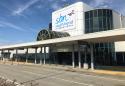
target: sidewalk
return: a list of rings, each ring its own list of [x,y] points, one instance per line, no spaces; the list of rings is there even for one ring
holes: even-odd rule
[[[125,71],[121,71],[115,70],[117,71],[113,70],[107,70],[103,69],[105,70],[101,69],[102,70],[97,69],[93,70],[89,69],[88,70],[82,69],[77,68],[79,67],[73,68],[71,67],[73,66],[68,66],[66,65],[67,66],[63,65],[47,64],[45,65],[41,64],[43,65],[39,64],[30,63],[20,62],[13,62],[14,63],[12,64],[12,62],[8,61],[6,62],[1,62],[0,60],[0,64],[4,64],[11,65],[18,65],[31,66],[38,66],[36,67],[41,66],[47,68],[61,70],[69,71],[74,72],[80,72],[81,73],[86,72],[100,74],[112,75],[119,76],[125,76]]]
[[[100,74],[115,75],[118,76],[125,76],[125,72],[123,72],[119,71],[121,72],[117,71],[105,70],[96,70],[92,71],[92,72]]]

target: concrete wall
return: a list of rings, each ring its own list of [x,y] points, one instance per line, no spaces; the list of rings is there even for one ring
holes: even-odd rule
[[[80,2],[76,3],[61,9],[56,11],[52,13],[52,30],[55,31],[62,31],[67,32],[72,36],[84,34],[84,26],[85,28],[84,24],[85,26],[84,19],[84,12],[89,10],[93,9],[92,7],[88,6],[89,5],[82,3],[84,2]],[[65,21],[58,24],[62,25],[61,24],[63,25],[59,27],[61,28],[59,28],[55,27],[57,26],[56,23],[57,25],[56,21],[57,23],[56,19],[57,21],[59,17],[60,19],[60,16],[66,16],[62,18],[67,18],[67,21],[63,20]],[[72,25],[71,26],[69,25],[66,26],[63,24],[71,21],[73,21]],[[72,16],[68,16],[70,15],[68,14],[72,12],[73,10],[73,12]]]
[[[121,15],[118,13],[113,11],[113,25],[114,29],[121,28],[122,28],[121,23]]]
[[[115,42],[115,52],[125,52],[125,41],[121,41],[119,42]]]
[[[125,16],[122,16],[122,27],[125,28]]]
[[[121,28],[125,28],[125,16],[121,16],[119,13],[115,12],[113,12],[113,21],[114,29]],[[115,42],[115,52],[125,52],[125,41],[118,41],[120,42]]]
[[[72,48],[72,46],[70,45],[60,45],[52,48],[52,52],[71,52]]]

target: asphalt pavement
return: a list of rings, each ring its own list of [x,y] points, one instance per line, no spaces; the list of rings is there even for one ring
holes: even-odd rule
[[[35,66],[29,65],[31,66],[25,65],[14,65],[4,64],[0,64],[0,76],[4,76],[3,77],[13,80],[16,79],[18,83],[20,83],[26,86],[125,86],[125,77],[116,76],[112,76],[96,74],[83,72],[83,73],[76,72],[72,72],[63,70],[60,70],[49,68],[42,66]]]

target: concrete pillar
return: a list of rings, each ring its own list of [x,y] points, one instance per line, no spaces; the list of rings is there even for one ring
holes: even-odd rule
[[[26,63],[28,63],[28,47],[26,50]]]
[[[10,52],[10,50],[8,50],[8,55]],[[10,56],[7,58],[10,59]]]
[[[1,54],[0,55],[0,62],[2,57]],[[0,52],[1,53],[3,51]]]
[[[46,64],[46,47],[44,47],[44,64]]]
[[[114,53],[114,60],[116,66],[117,64],[117,56],[115,51]]]
[[[123,52],[122,56],[123,54],[123,64],[125,61],[125,57]]]
[[[42,48],[41,46],[41,51],[40,60],[40,64],[42,64]]]
[[[90,48],[91,56],[91,70],[94,70],[94,59],[93,48],[93,44],[90,44]]]
[[[84,54],[85,54],[84,59],[84,69],[88,69],[87,57],[87,53],[86,48]]]
[[[52,53],[51,48],[52,45],[49,45],[48,48],[48,52],[49,64],[51,64],[51,57]]]
[[[3,50],[1,50],[1,61],[3,61]]]
[[[124,27],[123,26],[122,15],[121,13],[120,15],[120,28]]]
[[[81,68],[81,57],[80,46],[78,44],[78,58],[79,64],[79,68]]]
[[[18,59],[17,55],[18,53],[18,49],[16,49],[16,58],[15,60],[17,63]]]
[[[57,65],[58,64],[57,59],[57,49],[56,45],[53,45],[53,49],[56,51],[53,52],[54,64]]]
[[[14,54],[11,59],[11,65],[13,65],[13,60]]]
[[[72,45],[72,67],[75,68],[75,56],[74,53],[75,55],[74,45]]]
[[[5,61],[4,56],[4,50],[2,50],[2,61],[4,62]]]
[[[0,58],[0,62],[2,59],[2,55],[1,57],[2,52],[1,50]]]
[[[54,62],[52,63],[57,64],[56,59],[56,52],[53,52],[53,56]]]
[[[37,48],[35,48],[35,65],[37,62],[36,60],[37,56]]]
[[[87,51],[86,50],[84,54],[85,54],[84,62],[87,63]]]

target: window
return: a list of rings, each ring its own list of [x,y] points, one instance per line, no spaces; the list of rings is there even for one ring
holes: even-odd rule
[[[103,30],[107,30],[107,17],[103,16]]]
[[[103,17],[106,17],[107,15],[107,10],[105,9],[103,9]]]
[[[93,11],[89,11],[90,15],[90,18],[93,18]]]
[[[86,16],[85,19],[89,19],[89,12],[86,12],[85,15]]]
[[[93,32],[93,18],[90,18],[90,22],[89,20],[90,24],[89,32]]]
[[[98,10],[93,10],[86,12],[85,13],[85,33],[89,33],[101,31],[109,30],[113,29],[113,23],[112,14],[112,10],[106,9],[96,9]]]
[[[100,17],[104,16],[102,15],[103,13],[102,9],[98,9],[98,16]]]
[[[89,33],[89,19],[87,19],[85,23],[85,25],[86,31],[85,29],[86,33]]]
[[[99,22],[98,17],[94,17],[93,20],[93,31],[95,32],[99,31]]]
[[[94,10],[93,12],[94,16],[92,17],[98,17],[98,10]]]

